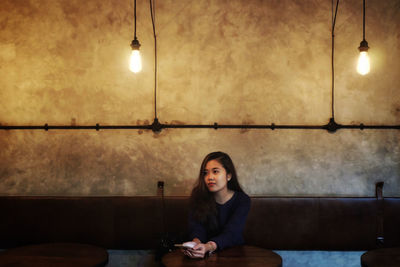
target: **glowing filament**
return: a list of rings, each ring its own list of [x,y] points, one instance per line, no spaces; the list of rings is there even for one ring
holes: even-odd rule
[[[133,49],[132,52],[130,59],[130,69],[133,73],[137,73],[141,71],[142,67],[141,57],[140,52],[138,49]]]
[[[368,53],[367,51],[361,51],[359,57],[357,67],[357,72],[362,75],[365,75],[369,73],[370,71],[370,62],[369,58]]]

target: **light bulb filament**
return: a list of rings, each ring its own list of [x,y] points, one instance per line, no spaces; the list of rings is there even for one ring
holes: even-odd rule
[[[129,66],[131,71],[135,73],[137,73],[141,71],[142,67],[141,57],[140,52],[138,49],[133,49],[131,55],[130,60],[130,64]]]
[[[360,51],[360,53],[357,66],[357,71],[359,74],[364,75],[368,74],[370,71],[370,60],[367,51]]]

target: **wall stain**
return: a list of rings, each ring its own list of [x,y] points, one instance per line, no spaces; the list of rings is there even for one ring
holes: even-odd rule
[[[250,119],[247,119],[242,121],[242,125],[254,125],[255,123],[254,121]],[[240,133],[243,134],[250,131],[252,129],[246,128],[242,128],[241,130],[240,128]]]

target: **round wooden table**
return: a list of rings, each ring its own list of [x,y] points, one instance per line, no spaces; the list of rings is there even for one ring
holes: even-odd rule
[[[19,247],[7,250],[0,253],[0,266],[27,267],[34,267],[38,266],[45,267],[55,266],[60,267],[74,266],[79,267],[98,267],[105,266],[108,262],[108,254],[106,250],[102,248],[90,245],[71,243],[51,243],[47,244],[41,244]]]
[[[372,250],[365,252],[361,257],[361,266],[364,267],[399,267],[400,265],[400,247],[397,247],[393,248],[384,248]]]
[[[229,248],[211,255],[203,259],[193,259],[186,256],[178,249],[166,254],[162,259],[162,263],[167,267],[178,267],[183,266],[187,267],[208,266],[223,266],[236,267],[234,266],[243,267],[257,267],[261,266],[268,267],[282,267],[282,258],[277,254],[270,250],[252,246],[239,246],[237,247]]]

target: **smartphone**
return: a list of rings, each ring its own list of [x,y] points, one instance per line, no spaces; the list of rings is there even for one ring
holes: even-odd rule
[[[187,249],[195,247],[198,244],[192,241],[188,241],[190,242],[186,242],[182,244],[176,244],[173,246],[177,247],[181,247],[185,249]]]

